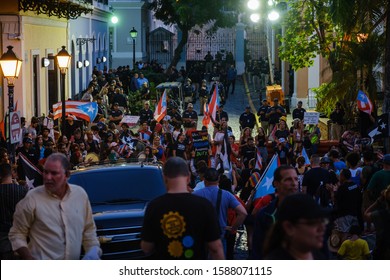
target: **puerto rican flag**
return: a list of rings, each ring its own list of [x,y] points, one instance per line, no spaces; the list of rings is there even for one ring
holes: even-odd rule
[[[89,122],[92,122],[96,117],[98,110],[97,103],[95,102],[90,102],[70,101],[66,101],[65,104],[66,115],[70,114],[75,116],[78,118],[83,119]],[[59,102],[53,105],[54,120],[59,118],[62,117],[62,102]]]
[[[373,110],[373,105],[369,98],[368,97],[363,91],[359,90],[358,92],[357,99],[357,105],[359,110],[370,115]]]
[[[306,166],[310,166],[310,160],[306,151],[304,147],[303,148],[301,154],[301,156],[303,156],[305,160],[305,164]]]
[[[165,89],[161,98],[160,99],[158,104],[155,110],[154,115],[154,119],[158,122],[159,122],[164,118],[167,113],[167,109],[166,94],[166,89]]]
[[[255,186],[256,191],[254,196],[253,199],[254,200],[269,194],[275,193],[275,190],[273,186],[274,174],[275,170],[280,166],[280,162],[279,158],[277,154],[275,154],[272,158],[266,169],[263,174],[256,187]]]
[[[257,147],[256,149],[256,160],[255,169],[261,170],[262,168],[262,159],[260,151]]]
[[[216,113],[219,107],[219,97],[218,88],[219,87],[215,86],[214,91],[209,103],[207,104],[205,104],[204,111],[204,116],[202,122],[203,125],[207,127],[209,126],[212,117],[215,121],[216,115]]]

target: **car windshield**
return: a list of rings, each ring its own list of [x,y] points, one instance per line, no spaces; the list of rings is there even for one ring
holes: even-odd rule
[[[162,194],[165,193],[164,183],[162,178],[161,171],[157,169],[137,168],[107,168],[109,169],[89,170],[72,174],[69,180],[69,183],[79,185],[85,189],[89,197],[91,204],[113,204],[142,201],[149,201]]]

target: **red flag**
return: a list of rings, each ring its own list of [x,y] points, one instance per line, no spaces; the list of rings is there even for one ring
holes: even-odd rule
[[[164,118],[167,113],[167,109],[166,94],[166,89],[165,89],[162,96],[159,101],[159,102],[155,109],[154,115],[154,119],[158,122],[159,122]]]
[[[204,116],[202,122],[203,125],[207,127],[210,123],[211,119],[211,117],[215,120],[217,110],[219,106],[219,101],[218,88],[219,87],[215,86],[213,94],[210,100],[209,104],[205,104]]]

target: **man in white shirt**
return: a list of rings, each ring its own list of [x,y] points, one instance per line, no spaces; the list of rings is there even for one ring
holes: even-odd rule
[[[81,246],[83,246],[85,253],[84,259],[99,259],[101,251],[98,239],[96,233],[96,227],[92,215],[91,206],[87,194],[80,186],[67,184],[67,180],[70,174],[69,170],[70,164],[65,155],[58,153],[54,153],[48,157],[45,163],[43,174],[44,185],[36,188],[28,192],[25,198],[18,203],[15,211],[13,225],[9,233],[9,238],[11,242],[13,250],[17,252],[21,258],[26,260],[37,259],[75,260],[80,259]]]

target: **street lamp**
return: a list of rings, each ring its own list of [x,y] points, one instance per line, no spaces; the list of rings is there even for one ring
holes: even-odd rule
[[[133,29],[129,32],[131,37],[133,40],[133,69],[135,69],[135,41],[137,37],[138,33],[137,30],[135,30],[134,26]]]
[[[65,136],[65,118],[66,110],[65,105],[66,107],[65,100],[65,76],[71,57],[67,51],[66,52],[65,46],[62,46],[62,48],[58,53],[56,56],[58,66],[60,70],[61,74],[61,80],[60,78],[61,86],[61,94],[62,108],[61,129],[61,134]]]
[[[9,131],[8,129],[9,134],[8,139],[9,148],[11,151],[11,155],[13,158],[13,147],[11,144],[11,114],[14,110],[14,103],[13,105],[14,97],[14,81],[18,78],[21,67],[22,61],[17,57],[13,51],[13,46],[8,46],[8,51],[3,54],[0,59],[0,65],[4,76],[7,80],[8,87],[9,107],[8,105],[9,110],[8,123]]]
[[[14,98],[14,81],[17,77],[18,78],[21,67],[22,61],[17,57],[13,51],[13,46],[8,46],[8,51],[1,56],[0,61],[1,68],[3,72],[4,77],[7,79],[8,86],[9,108],[9,113],[13,112],[14,108],[13,102]]]

